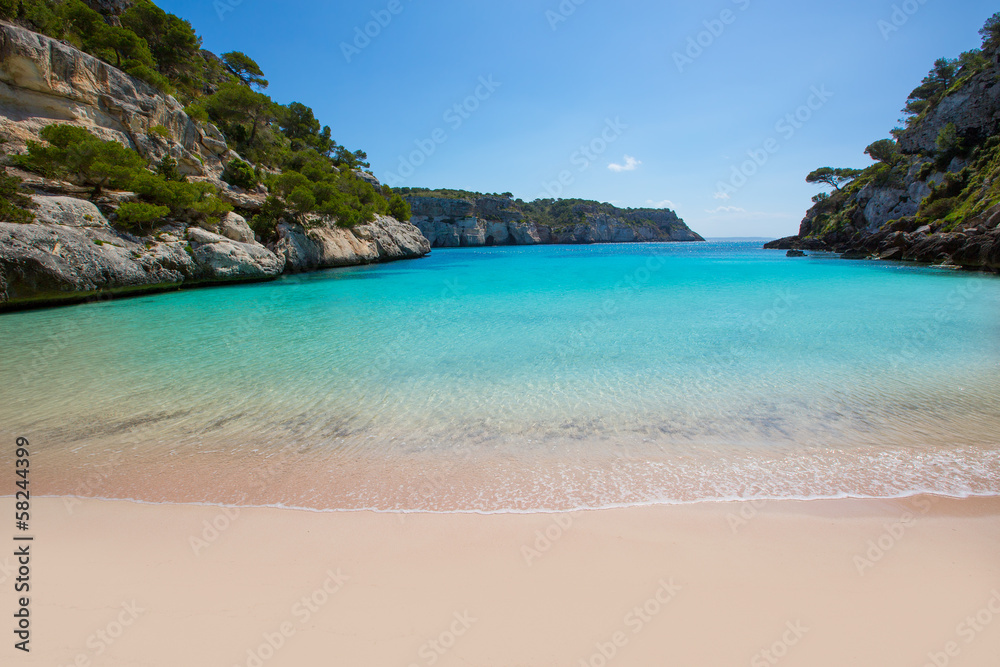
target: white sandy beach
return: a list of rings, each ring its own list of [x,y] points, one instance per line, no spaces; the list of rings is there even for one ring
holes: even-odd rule
[[[421,666],[738,665],[995,667],[1000,653],[1000,499],[946,500],[925,497],[894,501],[771,502],[764,505],[707,504],[598,511],[564,515],[410,515],[223,508],[48,498],[34,500],[35,541],[31,547],[31,653],[15,651],[9,629],[3,664],[145,666]],[[3,616],[11,620],[14,607],[12,558],[2,563]]]

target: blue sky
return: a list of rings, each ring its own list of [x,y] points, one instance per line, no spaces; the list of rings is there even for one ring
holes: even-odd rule
[[[803,181],[809,171],[820,166],[867,166],[864,148],[896,127],[905,99],[937,59],[979,46],[978,28],[999,6],[978,0],[847,0],[835,3],[782,0],[714,0],[696,3],[643,0],[524,0],[484,1],[358,0],[351,2],[232,0],[161,0],[157,4],[191,21],[210,51],[242,50],[258,61],[272,84],[267,92],[279,103],[299,101],[311,106],[339,143],[367,151],[375,174],[390,184],[511,193],[526,200],[549,195],[610,201],[620,206],[669,206],[704,236],[781,236],[793,234],[817,189]]]

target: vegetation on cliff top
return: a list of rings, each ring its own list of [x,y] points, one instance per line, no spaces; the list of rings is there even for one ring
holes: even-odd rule
[[[201,42],[190,23],[157,7],[151,0],[135,0],[119,17],[103,15],[81,0],[0,0],[0,18],[67,42],[180,99],[192,120],[215,123],[231,148],[245,159],[228,163],[222,179],[231,184],[251,191],[262,181],[272,193],[260,214],[250,221],[256,232],[268,241],[281,218],[316,213],[335,217],[339,225],[348,227],[373,220],[376,214],[392,215],[403,220],[409,219],[409,206],[387,188],[378,188],[354,172],[369,167],[365,151],[348,149],[333,140],[330,126],[322,126],[311,108],[298,102],[280,105],[261,91],[269,85],[259,65],[248,55],[234,51],[218,57],[201,49]],[[113,187],[129,182],[129,178],[108,177],[101,184],[78,172],[88,185]],[[58,171],[51,159],[45,168]],[[64,171],[74,171],[73,166],[67,162]],[[68,161],[72,157],[64,152],[61,157]],[[130,166],[136,159],[123,158]]]
[[[481,198],[490,198],[502,204],[498,210],[503,211],[520,212],[527,221],[554,229],[565,229],[585,222],[587,214],[603,214],[622,219],[622,222],[636,226],[659,226],[659,223],[653,220],[653,213],[662,215],[668,212],[664,209],[620,208],[610,204],[590,200],[576,199],[539,199],[529,202],[519,199],[514,199],[511,193],[489,194],[460,190],[401,187],[394,190],[397,194],[410,197],[421,197],[463,200],[473,202]],[[676,222],[676,227],[683,227],[679,217]]]
[[[217,223],[233,207],[218,198],[216,186],[205,182],[188,182],[177,174],[169,163],[161,163],[156,174],[136,152],[114,141],[103,141],[81,127],[54,124],[41,129],[40,136],[45,142],[28,141],[28,153],[17,160],[19,166],[51,178],[66,179],[92,188],[92,198],[97,197],[106,187],[136,192],[142,201],[123,204],[117,212],[117,221],[121,226],[134,231],[149,229],[169,214],[176,217]]]
[[[877,162],[864,170],[821,168],[807,175],[807,182],[830,186],[833,192],[823,192],[813,198],[815,205],[803,225],[802,233],[816,238],[851,228],[861,213],[857,195],[868,186],[904,189],[915,180],[923,181],[936,172],[946,172],[938,181],[930,183],[930,193],[921,202],[913,224],[932,225],[938,230],[949,231],[1000,202],[1000,137],[963,137],[952,123],[945,124],[937,135],[934,150],[903,154],[897,141],[908,133],[919,129],[943,100],[960,91],[975,77],[993,68],[1000,51],[1000,12],[988,20],[981,30],[982,48],[965,52],[955,59],[939,58],[918,87],[911,92],[904,108],[904,126],[892,130],[893,138],[874,141],[864,152]],[[963,167],[948,172],[950,166],[964,163]]]

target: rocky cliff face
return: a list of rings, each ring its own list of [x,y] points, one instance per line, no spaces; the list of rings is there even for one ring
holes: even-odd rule
[[[137,237],[114,230],[96,205],[76,198],[35,196],[37,224],[0,223],[0,310],[85,300],[97,294],[115,295],[159,290],[197,284],[269,279],[281,275],[285,261],[253,240],[253,235],[241,217],[232,214],[218,227],[229,236],[195,227],[167,226],[159,231],[154,240]]]
[[[457,199],[423,196],[406,196],[413,212],[412,223],[418,227],[433,247],[453,247],[509,245],[614,243],[641,242],[692,242],[705,240],[689,229],[673,211],[656,209],[629,210],[584,203],[573,206],[574,223],[559,225],[540,223],[513,201],[504,197],[484,196]]]
[[[917,154],[930,155],[937,151],[936,140],[942,129],[949,124],[953,124],[958,132],[969,145],[981,143],[1000,132],[1000,86],[998,82],[999,68],[995,61],[990,68],[974,76],[966,83],[943,99],[919,122],[902,133],[899,138],[900,151],[913,156]]]
[[[22,173],[36,204],[36,224],[14,224],[0,221],[0,310],[82,301],[97,295],[111,296],[222,282],[268,280],[287,272],[419,257],[431,249],[416,227],[386,217],[348,231],[314,218],[308,231],[297,225],[285,224],[279,242],[269,249],[259,243],[243,217],[234,212],[208,229],[179,222],[162,227],[154,235],[140,238],[112,228],[106,216],[122,201],[135,197],[127,193],[110,193],[96,204],[73,196],[85,196],[80,188]],[[176,159],[181,171],[196,180],[209,180],[220,188],[220,196],[245,213],[259,209],[265,195],[259,192],[245,192],[218,180],[226,161],[237,157],[214,126],[191,121],[175,99],[75,48],[27,30],[0,22],[0,136],[6,153],[21,152],[44,126],[57,122],[81,126],[103,138],[128,145],[152,162],[168,155]],[[128,1],[102,2],[109,12],[125,9]],[[167,128],[166,138],[152,128]]]
[[[67,123],[85,128],[104,139],[117,141],[133,148],[152,162],[169,155],[177,160],[183,174],[217,180],[226,162],[234,156],[216,127],[190,120],[176,100],[98,59],[61,42],[16,26],[0,22],[0,138],[8,143],[4,147],[7,152],[23,152],[27,140],[37,140],[39,130],[52,123]],[[158,125],[167,129],[169,136],[165,138],[151,130]]]
[[[141,238],[114,229],[94,203],[66,196],[35,196],[36,224],[0,223],[0,311],[83,301],[98,295],[115,296],[210,284],[269,280],[286,273],[422,257],[430,251],[430,245],[414,226],[386,217],[348,230],[317,220],[308,230],[299,225],[281,224],[279,241],[269,249],[258,242],[244,219],[233,212],[212,229],[177,224],[163,227],[152,237]]]
[[[766,244],[767,248],[840,252],[845,258],[898,260],[949,265],[978,270],[1000,271],[1000,187],[1000,152],[1000,67],[994,57],[989,67],[949,91],[940,101],[898,135],[898,156],[866,169],[853,183],[812,207],[802,221],[797,235]],[[959,151],[944,152],[937,139],[951,125],[962,143]]]
[[[286,271],[295,273],[328,268],[348,266],[422,257],[431,251],[431,245],[415,226],[384,216],[378,216],[374,222],[349,229],[338,227],[327,221],[316,220],[307,228],[295,223],[282,222],[278,228],[278,240],[272,249],[285,263]]]

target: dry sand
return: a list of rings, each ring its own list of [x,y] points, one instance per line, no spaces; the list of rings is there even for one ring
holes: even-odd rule
[[[565,515],[407,515],[222,508],[47,498],[32,501],[36,540],[31,545],[31,654],[13,650],[13,557],[0,555],[0,611],[6,619],[0,665],[232,666],[559,666],[748,666],[995,667],[1000,664],[1000,499],[941,500],[773,502],[762,505],[716,504],[595,511]],[[2,516],[13,516],[12,498],[1,499]]]

